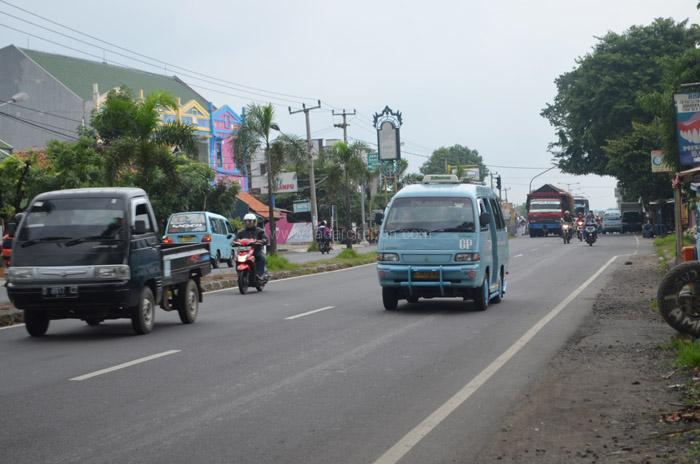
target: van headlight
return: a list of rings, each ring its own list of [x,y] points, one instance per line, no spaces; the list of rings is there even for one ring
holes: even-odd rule
[[[378,261],[398,262],[399,260],[399,255],[396,253],[387,253],[379,252],[377,258]]]
[[[95,276],[100,279],[109,279],[130,280],[130,267],[127,265],[107,265],[105,266],[97,266],[95,269]]]
[[[479,262],[480,260],[480,254],[478,253],[457,253],[455,256],[454,260],[457,262]]]
[[[33,272],[32,268],[23,268],[9,267],[7,270],[7,281],[12,283],[31,279],[33,276]]]

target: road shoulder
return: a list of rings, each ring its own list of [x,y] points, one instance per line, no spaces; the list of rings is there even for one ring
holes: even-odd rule
[[[668,439],[679,426],[660,422],[664,414],[678,408],[681,400],[679,393],[667,387],[674,381],[665,378],[673,369],[673,353],[663,347],[674,332],[651,307],[660,278],[657,257],[649,254],[623,258],[623,265],[616,269],[605,287],[597,296],[592,313],[588,315],[577,332],[550,362],[542,377],[516,409],[506,418],[500,431],[482,450],[476,462],[547,463],[576,462],[603,462],[607,463],[640,462],[651,463],[677,461],[674,457],[681,447]]]

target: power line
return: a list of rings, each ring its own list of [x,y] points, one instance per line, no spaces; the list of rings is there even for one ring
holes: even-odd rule
[[[66,120],[77,123],[82,124],[83,122],[82,120],[78,120],[65,116],[42,110],[21,105],[13,102],[9,102],[10,105],[27,110],[47,115],[57,118]]]
[[[188,72],[240,87],[243,89],[248,89],[266,93],[272,95],[276,95],[304,100],[317,100],[314,98],[290,94],[268,90],[243,84],[228,80],[209,76],[194,70],[183,67],[146,55],[86,33],[51,19],[43,16],[4,0],[0,0],[0,2],[30,15],[41,19],[55,25],[102,43],[118,49],[149,60],[157,62],[175,69],[179,69]],[[98,48],[115,53],[116,52],[93,45]],[[247,93],[249,91],[241,90]]]
[[[13,119],[17,121],[26,125],[34,127],[47,132],[62,136],[62,137],[78,141],[80,138],[46,127],[26,119],[2,112],[0,112],[0,115]]]
[[[11,116],[18,118],[23,119],[30,122],[46,126],[47,127],[56,129],[56,130],[69,132],[77,134],[80,133],[76,130],[67,128],[46,122],[38,121],[14,114],[3,112],[0,111],[0,114]]]

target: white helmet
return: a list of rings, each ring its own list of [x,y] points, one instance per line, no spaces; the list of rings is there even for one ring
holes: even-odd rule
[[[248,213],[244,215],[243,220],[246,221],[252,221],[257,222],[257,217],[252,213]]]

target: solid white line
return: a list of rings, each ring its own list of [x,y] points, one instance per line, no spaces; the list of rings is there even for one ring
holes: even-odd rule
[[[169,350],[163,352],[140,358],[117,365],[79,376],[69,379],[71,381],[81,381],[128,367],[173,354],[180,352],[182,350]]]
[[[303,313],[288,317],[285,318],[285,320],[292,320],[320,312],[328,310],[335,308],[335,306],[327,306],[321,308]]]
[[[522,254],[517,254],[519,255],[515,255],[514,258],[521,257],[524,255]]]
[[[24,322],[19,324],[15,324],[7,326],[1,327],[0,326],[0,331],[14,328],[21,327],[25,326]]]
[[[582,292],[619,257],[614,255],[610,260],[533,326],[512,345],[446,402],[426,418],[375,461],[374,464],[395,464],[410,451],[426,436],[454,411],[459,407],[482,386],[501,368],[512,358],[544,327]]]
[[[538,250],[538,249],[539,248],[535,248],[530,251],[534,252]]]
[[[274,283],[304,278],[313,277],[317,277],[333,273],[347,271],[368,266],[376,266],[376,263],[371,263],[345,268],[331,271],[327,271],[316,273],[306,274],[299,276],[295,276],[286,278],[270,280],[267,285]],[[237,289],[237,286],[228,288],[210,291],[205,292],[205,294],[215,293],[227,291],[232,291]]]

